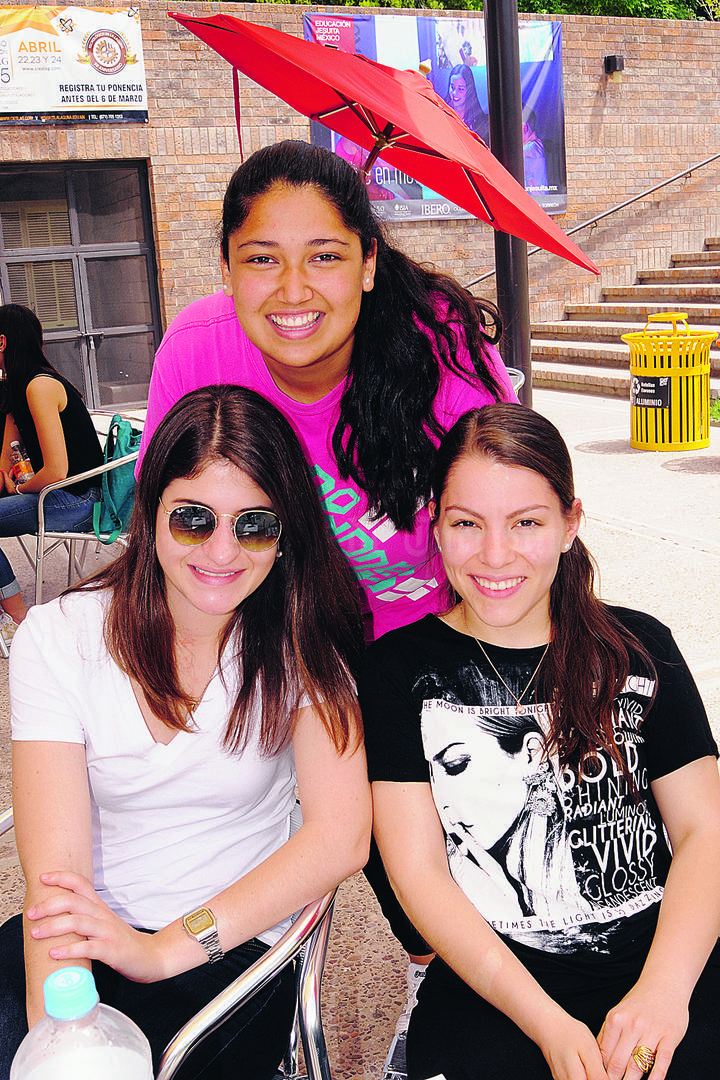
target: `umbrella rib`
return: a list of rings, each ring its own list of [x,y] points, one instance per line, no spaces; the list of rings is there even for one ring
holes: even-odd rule
[[[494,225],[496,217],[492,212],[488,204],[472,175],[467,169],[463,168],[463,172],[484,208],[488,216],[489,222]]]
[[[386,145],[390,145],[395,141],[405,136],[405,132],[400,129],[398,136],[387,136],[388,127],[392,128],[396,125],[388,124],[382,132],[372,113],[359,103],[347,97],[339,91],[335,91],[345,104],[336,107],[312,114],[312,119],[322,122],[326,118],[331,117],[348,109],[367,126],[373,137],[378,138],[382,135],[386,141]]]
[[[439,159],[445,159],[446,155],[429,147],[403,141],[414,138],[409,132],[401,130],[397,135],[391,136],[386,135],[387,128],[381,131],[371,114],[361,105],[339,94],[343,99],[344,105],[312,114],[311,119],[321,122],[326,118],[332,117],[348,109],[354,113],[359,119],[365,123],[373,137],[377,139],[382,136],[386,147],[400,145],[402,149],[428,157]]]

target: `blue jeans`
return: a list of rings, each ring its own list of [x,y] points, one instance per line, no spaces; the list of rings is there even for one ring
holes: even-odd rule
[[[236,1080],[239,1075],[248,1080],[271,1080],[288,1046],[295,1005],[294,978],[291,966],[284,971],[193,1050],[178,1073],[179,1080]],[[155,1074],[165,1047],[181,1026],[264,953],[268,946],[254,939],[228,952],[221,962],[201,966],[167,980],[146,984],[132,982],[102,963],[93,960],[92,968],[101,1002],[121,1010],[143,1030],[151,1045]],[[0,1080],[8,1080],[12,1059],[27,1030],[25,1007],[25,984],[21,915],[16,915],[0,927]]]
[[[92,528],[93,505],[100,497],[100,487],[92,487],[85,494],[78,496],[61,489],[50,492],[44,502],[46,529],[59,531],[87,531]],[[19,494],[0,497],[0,537],[10,537],[37,533],[39,494]],[[4,553],[0,549],[0,597],[6,598],[20,591],[10,564]]]

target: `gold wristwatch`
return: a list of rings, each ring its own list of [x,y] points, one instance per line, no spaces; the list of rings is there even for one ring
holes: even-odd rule
[[[209,962],[213,963],[223,959],[224,954],[219,941],[217,926],[214,915],[208,907],[201,907],[185,915],[183,919],[183,924],[186,931],[200,943],[207,953]]]

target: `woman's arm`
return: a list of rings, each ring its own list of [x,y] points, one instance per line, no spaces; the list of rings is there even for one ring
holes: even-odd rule
[[[33,478],[22,484],[16,490],[26,494],[38,493],[47,485],[66,478],[68,470],[67,450],[59,413],[66,407],[67,397],[65,389],[57,379],[38,375],[27,386],[27,401],[38,438],[43,460],[43,465]]]
[[[369,844],[371,808],[364,749],[337,753],[316,711],[309,707],[300,710],[293,738],[298,786],[304,821],[297,833],[253,870],[217,896],[202,899],[215,915],[221,946],[225,952],[264,931],[328,891],[366,863]],[[203,947],[186,933],[179,918],[153,936],[137,933],[109,911],[83,877],[62,872],[43,874],[44,883],[61,887],[61,893],[27,914],[48,921],[38,924],[38,937],[51,939],[72,931],[85,939],[68,945],[48,941],[55,960],[100,959],[135,981],[148,982],[166,978],[208,961]]]
[[[607,1080],[595,1039],[587,1027],[572,1018],[550,998],[486,922],[451,877],[448,866],[445,839],[428,783],[374,782],[373,787],[375,834],[391,884],[413,924],[451,968],[481,996],[511,1018],[540,1047],[556,1080]]]
[[[60,866],[92,880],[92,845],[85,747],[77,743],[24,742],[14,741],[13,746],[13,806],[17,847],[26,883],[24,911],[63,892],[40,881],[41,874],[49,866]],[[24,925],[28,1020],[31,1027],[44,1013],[42,983],[48,974],[62,964],[49,957],[47,943],[34,939],[29,932],[29,924],[25,918]],[[78,942],[78,935],[72,934],[65,941]],[[79,961],[86,967],[90,961]]]
[[[695,985],[720,933],[720,778],[715,758],[703,757],[658,780],[651,785],[672,845],[673,858],[665,888],[654,940],[637,984],[608,1015],[599,1038],[610,1078],[622,1077],[633,1049],[640,1044],[658,1052],[651,1080],[663,1080],[675,1049],[684,1035],[688,1024],[688,1004]]]
[[[20,441],[21,437],[13,416],[8,413],[5,418],[2,446],[0,453],[0,479],[2,486],[0,492],[5,491],[11,494],[14,492],[14,483],[10,476],[11,464],[11,442]]]

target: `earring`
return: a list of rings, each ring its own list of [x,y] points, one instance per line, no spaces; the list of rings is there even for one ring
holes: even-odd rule
[[[276,559],[282,557],[282,550],[277,550],[276,553]]]
[[[562,549],[563,553],[568,553],[572,546],[572,543],[567,543],[569,544],[564,545]]]
[[[229,285],[225,284],[223,287],[223,292],[224,290],[225,295],[230,296],[231,294],[231,288]]]

